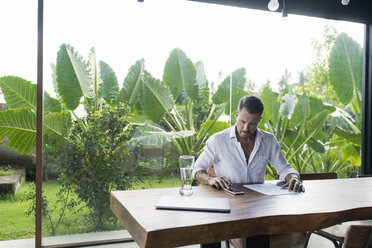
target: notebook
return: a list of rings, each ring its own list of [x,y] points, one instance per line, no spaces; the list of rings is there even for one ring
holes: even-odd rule
[[[231,211],[231,207],[230,202],[228,198],[212,198],[204,197],[182,196],[162,196],[155,206],[157,210],[158,209],[179,210],[197,211],[218,212],[228,213]]]

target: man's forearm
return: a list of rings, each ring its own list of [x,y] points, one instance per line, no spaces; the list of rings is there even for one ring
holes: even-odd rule
[[[232,184],[230,180],[228,178],[216,176],[213,176],[207,173],[206,171],[202,170],[200,171],[199,171],[195,174],[195,178],[200,182],[204,184],[210,185],[215,187],[219,189],[226,189],[230,188]]]
[[[210,185],[209,184],[209,180],[212,176],[209,174],[204,170],[202,170],[198,171],[195,175],[195,179],[201,183],[206,184]]]

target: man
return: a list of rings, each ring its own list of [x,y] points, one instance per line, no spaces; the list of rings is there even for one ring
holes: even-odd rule
[[[264,110],[264,106],[261,100],[255,96],[245,96],[240,100],[238,108],[236,112],[236,124],[232,127],[224,130],[211,136],[206,143],[204,150],[196,161],[193,172],[193,177],[201,183],[208,184],[219,189],[228,189],[234,183],[263,183],[266,171],[266,166],[269,162],[275,168],[279,175],[279,179],[285,182],[282,188],[287,188],[297,192],[304,191],[298,172],[287,162],[280,150],[279,144],[274,135],[257,128],[262,116]],[[206,172],[213,164],[216,176],[211,175]],[[242,246],[242,240],[237,239],[233,243],[238,247]]]

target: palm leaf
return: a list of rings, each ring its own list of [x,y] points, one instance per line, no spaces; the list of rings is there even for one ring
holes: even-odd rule
[[[8,110],[0,112],[0,137],[1,141],[6,135],[9,139],[9,142],[3,145],[10,147],[21,154],[31,154],[32,148],[36,146],[36,115],[32,110],[28,109],[8,109]]]
[[[100,66],[100,71],[102,82],[102,95],[103,99],[109,102],[116,100],[118,92],[119,92],[119,88],[116,75],[115,73],[109,65],[102,61],[101,60],[99,64]]]
[[[37,86],[26,80],[18,77],[10,76],[7,76],[0,78],[0,87],[5,99],[8,108],[25,108],[36,109],[37,101]]]
[[[363,51],[359,44],[352,39],[344,33],[341,33],[337,38],[334,46],[330,53],[329,64],[329,79],[336,93],[339,100],[345,105],[349,103],[353,97],[354,91],[355,90],[362,94],[363,55]]]
[[[61,97],[63,101],[70,110],[76,109],[80,103],[80,100],[83,95],[88,98],[94,98],[95,94],[91,79],[90,74],[89,68],[83,60],[83,59],[70,45],[63,44],[58,52],[57,57],[56,71],[58,88],[58,92]]]
[[[196,79],[196,72],[192,62],[181,49],[175,48],[170,54],[168,58],[164,69],[163,80],[168,86],[175,100],[178,99],[182,92],[184,101],[188,98],[195,99],[198,95],[198,85]],[[180,102],[183,103],[183,101]]]
[[[129,106],[133,107],[139,102],[140,98],[140,93],[142,89],[143,78],[144,68],[144,59],[137,60],[135,64],[131,66],[125,79],[123,85],[123,87],[120,92],[120,100],[129,104]]]
[[[168,112],[173,109],[174,103],[172,96],[167,86],[160,81],[154,78],[148,73],[146,71],[144,79],[141,101],[142,100],[141,104],[145,115],[149,117],[150,119],[156,123],[158,123],[164,115],[165,112]]]

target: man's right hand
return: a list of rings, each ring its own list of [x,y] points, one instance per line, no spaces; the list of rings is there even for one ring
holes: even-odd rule
[[[228,189],[231,187],[232,183],[228,178],[224,177],[213,176],[207,173],[207,171],[202,170],[197,172],[196,171],[195,177],[198,181],[204,184],[208,184],[219,189]]]
[[[215,187],[219,189],[228,189],[230,188],[232,184],[230,180],[228,178],[224,177],[210,176],[210,178],[208,180],[208,184]]]

